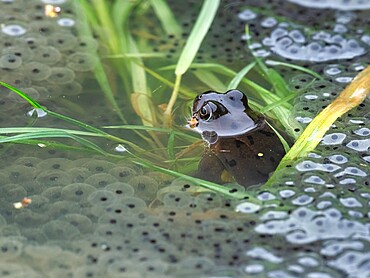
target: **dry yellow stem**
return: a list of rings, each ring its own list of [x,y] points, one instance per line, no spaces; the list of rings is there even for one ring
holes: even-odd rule
[[[327,131],[334,122],[338,118],[350,110],[362,103],[369,94],[370,92],[370,66],[369,66],[358,74],[354,79],[341,93],[335,100],[316,116],[312,122],[307,127],[283,159],[279,166],[283,166],[287,162],[295,159],[299,157],[304,157],[317,146]]]

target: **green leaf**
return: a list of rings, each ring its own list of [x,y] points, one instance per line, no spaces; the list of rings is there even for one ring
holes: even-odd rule
[[[176,76],[183,75],[188,69],[198,51],[201,44],[211,25],[216,14],[217,10],[219,6],[220,0],[205,0],[199,15],[193,28],[189,36],[183,49],[177,64],[175,71]]]
[[[234,77],[230,82],[227,88],[227,90],[235,89],[237,88],[244,77],[256,64],[256,62],[252,62],[246,66],[234,76]]]
[[[171,10],[167,5],[167,1],[161,0],[150,0],[152,6],[156,15],[160,21],[163,28],[168,35],[175,35],[176,37],[180,37],[181,35],[182,29],[180,25],[177,22],[174,15]]]
[[[211,89],[218,92],[224,92],[226,91],[226,87],[224,83],[222,83],[218,77],[213,73],[209,71],[201,69],[199,69],[193,72],[192,72],[199,80],[205,84]]]
[[[266,65],[275,66],[282,66],[298,70],[302,72],[308,73],[309,74],[321,80],[324,78],[319,74],[311,70],[304,67],[303,67],[296,65],[273,60],[266,60]]]
[[[84,146],[97,152],[101,154],[106,155],[107,153],[94,143],[88,140],[83,138],[63,131],[54,130],[52,131],[46,131],[34,132],[22,134],[6,137],[0,138],[0,143],[7,143],[25,140],[39,139],[50,138],[70,138],[74,140]],[[39,142],[42,143],[42,141]]]
[[[37,108],[41,109],[45,111],[43,107],[38,103],[26,94],[18,89],[12,86],[11,85],[4,82],[0,81],[0,84],[5,87],[16,93],[21,97],[24,99],[31,105],[35,108]]]

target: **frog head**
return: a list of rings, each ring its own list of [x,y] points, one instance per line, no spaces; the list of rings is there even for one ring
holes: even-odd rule
[[[221,93],[210,91],[208,91],[196,97],[193,103],[192,112],[192,117],[189,123],[189,127],[194,129],[202,135],[204,140],[210,143],[215,143],[219,137],[232,137],[244,134],[258,127],[261,123],[263,118],[249,108],[247,98],[240,90],[230,90],[225,93]]]

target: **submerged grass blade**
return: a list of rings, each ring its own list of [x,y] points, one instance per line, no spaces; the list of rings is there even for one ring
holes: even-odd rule
[[[45,134],[47,134],[51,132],[62,132],[71,134],[76,135],[84,136],[99,137],[104,137],[104,135],[91,132],[87,132],[83,131],[66,129],[52,128],[29,127],[28,127],[13,127],[9,128],[0,128],[0,134],[11,134],[24,133],[45,132]]]
[[[227,90],[236,89],[239,85],[242,80],[247,74],[256,64],[256,62],[252,62],[246,66],[240,71],[235,75],[235,76],[230,82],[227,88]]]
[[[142,58],[165,58],[166,56],[166,54],[162,53],[127,53],[125,54],[112,54],[104,55],[103,58],[116,59],[125,59]]]
[[[180,57],[176,66],[175,73],[177,76],[182,75],[186,72],[193,61],[205,36],[207,33],[216,14],[220,1],[218,0],[205,0],[199,15],[193,28],[191,32],[181,53]]]
[[[0,143],[7,143],[25,140],[41,139],[50,138],[69,138],[74,140],[79,143],[85,147],[101,154],[106,155],[107,153],[102,149],[94,143],[88,140],[83,138],[66,132],[54,130],[55,131],[48,131],[34,132],[22,134],[0,138]],[[41,144],[44,141],[40,141]]]
[[[282,66],[298,70],[309,74],[313,76],[318,79],[322,80],[323,78],[321,75],[307,68],[300,66],[292,64],[279,61],[271,60],[267,60],[265,61],[266,65],[275,66]]]
[[[144,125],[151,126],[156,126],[156,119],[155,114],[153,110],[153,106],[151,102],[151,93],[147,86],[146,75],[145,71],[143,67],[143,62],[139,57],[130,61],[131,67],[132,84],[133,88],[133,94],[131,94],[131,102],[134,108],[141,120]],[[130,52],[135,53],[139,53],[135,42],[131,36],[127,35],[127,39],[129,40],[129,48]]]
[[[205,0],[199,15],[191,32],[181,53],[180,57],[176,66],[175,73],[176,77],[175,84],[172,94],[167,107],[164,113],[165,117],[165,122],[168,124],[170,121],[172,110],[175,102],[177,98],[180,85],[181,81],[181,76],[186,72],[193,61],[197,52],[198,52],[200,46],[212,23],[218,9],[221,0]]]
[[[41,105],[26,94],[21,91],[18,89],[4,82],[0,81],[0,85],[1,85],[7,88],[16,93],[21,97],[27,101],[32,107],[37,108],[44,110],[44,109]]]
[[[152,70],[146,67],[145,66],[145,71],[164,84],[172,88],[176,87],[175,86],[175,84]],[[182,95],[189,98],[193,98],[195,94],[190,90],[181,86],[180,85],[178,89],[182,94]]]
[[[276,71],[274,69],[268,68],[266,72],[269,80],[272,85],[273,89],[277,96],[278,96],[281,98],[283,98],[287,96],[292,95],[292,92],[288,89],[287,84],[282,76]]]
[[[91,5],[85,0],[79,1],[74,1],[74,9],[79,11],[80,17],[80,22],[78,31],[80,35],[88,36],[92,39],[94,39],[90,26],[87,21],[90,21],[91,25],[96,28],[99,28],[98,18]],[[113,91],[107,75],[105,71],[104,66],[100,58],[96,53],[91,53],[96,56],[98,60],[98,62],[94,69],[94,74],[97,81],[104,94],[122,121],[126,124],[126,120],[117,103],[114,97],[114,93]]]
[[[29,96],[18,89],[4,82],[0,82],[0,84],[8,88],[19,95],[30,103],[34,107],[42,110],[48,115],[69,123],[76,126],[93,133],[95,133],[109,140],[119,143],[124,143],[128,145],[136,151],[141,153],[145,153],[145,150],[135,144],[131,142],[112,135],[92,126],[77,120],[69,117],[49,110],[45,107],[41,106],[38,102],[29,97]],[[147,154],[157,159],[159,158],[153,154]]]
[[[169,138],[168,139],[167,148],[167,152],[169,160],[173,160],[174,161],[176,157],[175,156],[175,150],[174,152],[175,145],[174,140],[175,142],[175,134],[174,132],[170,132]]]
[[[274,128],[266,119],[265,121],[268,125],[275,133],[278,137],[283,146],[286,153],[290,150],[290,146],[289,145],[285,139],[279,132],[279,131]]]
[[[226,91],[226,87],[224,83],[222,83],[218,77],[213,73],[212,72],[200,69],[196,70],[197,71],[192,72],[200,81],[206,85],[207,85],[208,88],[218,92],[224,92]]]
[[[8,142],[14,144],[30,145],[37,146],[41,148],[51,148],[63,150],[79,151],[96,153],[96,151],[89,148],[86,148],[82,146],[73,146],[53,141],[49,141],[43,140],[42,141],[34,139],[29,139],[31,140],[20,140]],[[117,155],[108,153],[106,153],[106,156],[115,157],[117,157]],[[0,136],[0,139],[7,138],[7,136]]]
[[[101,32],[101,35],[105,36],[103,38],[109,46],[113,51],[115,53],[119,53],[120,48],[120,44],[119,39],[116,35],[116,26],[115,26],[109,11],[111,10],[110,3],[110,1],[102,0],[92,0],[90,6],[91,4],[94,6],[97,17],[101,24],[101,26],[104,26],[104,32]]]
[[[167,5],[167,1],[161,0],[150,0],[152,6],[156,15],[160,21],[163,29],[164,29],[168,36],[169,35],[175,35],[176,37],[180,37],[181,35],[182,29],[181,27],[176,20],[174,15],[171,10]]]
[[[192,132],[187,133],[185,132],[167,128],[154,127],[150,127],[141,125],[123,125],[119,126],[104,126],[101,128],[108,129],[120,129],[139,130],[152,131],[164,133],[171,133],[171,132],[180,137],[189,139],[193,141],[197,139],[199,139],[199,137],[198,133]]]
[[[244,192],[231,192],[229,188],[218,184],[197,178],[192,177],[178,172],[160,167],[146,162],[141,159],[136,157],[136,160],[133,162],[146,168],[167,174],[176,177],[186,180],[195,184],[214,191],[225,195],[232,198],[252,201],[257,204],[262,202],[261,201]]]

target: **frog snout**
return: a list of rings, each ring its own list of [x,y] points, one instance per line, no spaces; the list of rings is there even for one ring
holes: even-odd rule
[[[189,121],[188,122],[190,128],[194,128],[198,126],[199,124],[199,122],[197,118],[196,114],[193,114],[193,115]]]

